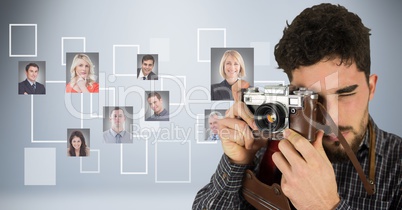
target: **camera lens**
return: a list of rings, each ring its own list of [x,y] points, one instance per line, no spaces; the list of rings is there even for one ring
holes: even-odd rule
[[[286,110],[284,106],[279,104],[269,103],[265,104],[263,104],[259,106],[255,112],[254,117],[255,115],[255,121],[258,128],[263,131],[267,131],[271,133],[275,133],[280,131],[285,127],[286,119]]]

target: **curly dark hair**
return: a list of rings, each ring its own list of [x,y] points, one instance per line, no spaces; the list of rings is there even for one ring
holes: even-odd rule
[[[339,5],[325,4],[320,4],[306,9],[296,17],[290,25],[288,23],[284,30],[283,36],[275,47],[274,55],[279,66],[287,75],[290,81],[292,81],[292,71],[301,66],[307,66],[312,65],[324,59],[331,60],[337,58],[341,60],[339,64],[351,65],[354,61],[359,71],[365,72],[367,82],[370,74],[370,44],[369,39],[370,33],[370,29],[364,26],[360,18],[355,14],[350,12],[344,7]]]

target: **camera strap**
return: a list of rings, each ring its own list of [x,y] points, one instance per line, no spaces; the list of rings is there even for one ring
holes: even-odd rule
[[[375,184],[374,186],[375,178],[375,155],[376,137],[375,132],[371,121],[369,121],[369,133],[370,137],[369,152],[369,170],[370,168],[369,175],[369,181],[370,185],[372,185],[373,192],[371,193],[374,194],[375,192]],[[370,194],[369,191],[368,193]]]
[[[365,189],[369,195],[373,195],[375,192],[374,177],[375,179],[375,133],[372,125],[370,120],[368,124],[370,144],[369,153],[369,179],[367,179],[361,166],[354,153],[350,147],[346,140],[341,133],[335,123],[327,112],[322,104],[318,103],[318,108],[326,121],[326,126],[330,126],[330,132],[336,134],[339,141],[343,147],[347,155],[351,161],[359,176],[362,182]],[[324,132],[328,132],[328,129],[324,129],[323,128]],[[326,133],[329,134],[331,133]]]

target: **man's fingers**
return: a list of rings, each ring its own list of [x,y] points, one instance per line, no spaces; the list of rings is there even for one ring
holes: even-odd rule
[[[258,128],[255,123],[254,116],[254,114],[250,111],[245,103],[241,102],[236,102],[226,111],[225,116],[228,118],[240,118],[246,122],[253,130],[257,130]]]
[[[322,157],[326,159],[329,164],[331,164],[329,160],[327,154],[326,156],[325,150],[324,150],[322,141],[324,136],[324,131],[320,130],[318,130],[316,134],[316,138],[314,142],[313,143],[314,148],[320,153]]]
[[[253,144],[254,139],[251,131],[247,123],[238,119],[226,118],[218,121],[219,131],[219,136],[222,138],[230,140],[235,142],[239,144],[240,145],[244,145],[246,149],[251,149]]]
[[[304,160],[303,160],[295,149],[295,148],[288,139],[284,139],[279,142],[278,147],[281,152],[282,155],[287,161],[291,166],[296,166],[301,164],[301,159],[304,163]]]
[[[318,130],[316,134],[316,137],[314,143],[313,141],[313,146],[318,150],[324,150],[323,146],[322,141],[324,135],[324,131],[320,130]]]
[[[219,136],[222,141],[230,141],[239,145],[240,146],[244,147],[245,145],[245,140],[244,142],[243,137],[241,133],[241,132],[232,129],[226,128],[219,130]]]
[[[316,150],[315,149],[311,143],[305,138],[298,133],[290,129],[286,129],[284,132],[284,136],[302,156],[305,160],[307,162],[316,160],[317,156]]]
[[[289,174],[291,169],[291,167],[288,161],[287,160],[281,152],[275,152],[272,156],[272,160],[276,166],[282,173],[283,174]]]
[[[243,80],[238,80],[237,82],[232,85],[232,93],[234,101],[241,101],[242,93],[241,95],[241,90],[244,89],[248,88],[249,87],[249,83],[247,81]]]

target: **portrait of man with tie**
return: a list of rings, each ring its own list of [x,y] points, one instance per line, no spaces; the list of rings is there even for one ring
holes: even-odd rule
[[[224,114],[225,114],[225,110],[205,110],[205,116],[209,116],[206,118],[205,117],[206,123],[205,121],[206,126],[205,139],[207,141],[215,141],[220,140],[218,130],[219,130],[218,125],[218,120],[223,118]]]
[[[133,139],[129,129],[132,124],[132,116],[131,118],[133,111],[133,107],[104,107],[104,124],[103,128],[104,131],[103,135],[105,143],[133,143]],[[128,130],[125,129],[128,128]]]
[[[138,54],[137,57],[137,62],[139,67],[137,69],[137,79],[140,80],[158,80],[158,55],[154,54]]]
[[[19,81],[21,81],[24,77],[25,79],[21,82],[19,82],[18,87],[18,94],[22,94],[26,95],[33,94],[44,94],[46,93],[45,86],[39,82],[38,83],[39,78],[41,82],[45,83],[45,62],[43,61],[35,62],[37,63],[26,61],[20,61],[19,64],[19,73],[20,71]],[[43,69],[40,71],[38,70]]]

